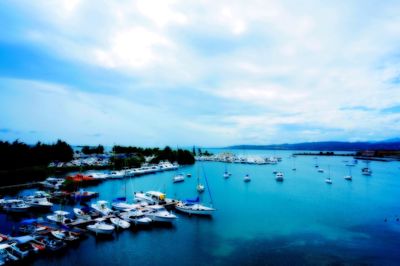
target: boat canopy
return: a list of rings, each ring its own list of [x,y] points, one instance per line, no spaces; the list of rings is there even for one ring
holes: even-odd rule
[[[30,224],[38,222],[37,221],[37,219],[24,219],[26,220],[22,220],[21,223],[22,224]]]
[[[195,199],[186,199],[185,202],[188,203],[196,203],[200,202],[200,198],[198,197]]]
[[[113,199],[113,202],[119,202],[126,201],[126,197],[121,197]]]
[[[22,244],[26,243],[35,239],[31,236],[27,235],[28,236],[15,237],[11,240],[15,240],[17,243]]]

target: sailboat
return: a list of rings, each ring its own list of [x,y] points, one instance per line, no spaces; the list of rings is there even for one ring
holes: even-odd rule
[[[198,169],[197,178],[197,184],[196,189],[198,192],[199,193],[203,193],[205,189],[204,185],[200,183],[200,178],[199,171]]]
[[[213,214],[213,213],[216,209],[212,207],[212,198],[211,191],[208,185],[208,181],[205,173],[203,168],[203,170],[204,176],[209,194],[210,200],[210,206],[206,206],[200,203],[200,199],[199,196],[195,199],[187,199],[178,203],[176,206],[177,210],[190,215],[206,215],[208,216]]]
[[[325,179],[325,182],[328,184],[332,184],[332,180],[330,176],[330,165],[328,168],[328,178]]]
[[[243,180],[245,182],[250,182],[251,180],[250,176],[248,175],[250,174],[246,174]]]
[[[127,196],[126,179],[126,175],[124,175],[124,195],[125,193],[124,197],[115,198],[111,204],[113,209],[121,211],[127,211],[131,210],[135,208],[135,206],[136,205],[127,203]]]
[[[298,170],[296,168],[296,157],[295,156],[291,156],[293,157],[293,166],[292,170],[294,171]]]
[[[227,172],[227,167],[225,162],[225,170],[223,176],[225,179],[229,178],[230,175],[228,171]]]
[[[318,157],[315,157],[315,168],[318,168],[319,167],[318,162]]]
[[[344,179],[350,181],[352,180],[351,167],[350,165],[349,168],[349,174],[346,176],[344,176]]]
[[[369,163],[370,162],[366,161],[366,167],[362,168],[362,175],[369,176],[372,174],[372,171],[369,167]]]

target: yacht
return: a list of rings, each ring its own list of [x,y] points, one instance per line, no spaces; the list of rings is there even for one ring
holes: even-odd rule
[[[0,265],[13,264],[11,263],[15,262],[19,260],[13,253],[15,253],[15,251],[11,248],[10,244],[7,244],[3,243],[5,244],[0,244]]]
[[[83,209],[75,208],[74,207],[73,211],[76,218],[83,220],[91,220],[91,216],[90,216],[87,211],[86,213]]]
[[[102,221],[99,221],[94,224],[86,226],[88,230],[93,232],[97,234],[108,235],[110,235],[114,233],[115,227],[114,225],[108,224]]]
[[[325,179],[325,182],[328,184],[332,184],[332,179],[329,177]]]
[[[53,222],[58,223],[64,224],[72,221],[71,220],[65,216],[69,215],[69,212],[64,211],[60,210],[58,210],[53,213],[53,214],[46,217],[49,220]]]
[[[243,180],[245,182],[250,182],[251,180],[250,176],[248,175],[250,174],[246,174]]]
[[[282,172],[277,172],[275,176],[276,181],[279,182],[283,182],[284,180],[284,176]]]
[[[121,170],[122,171],[112,171],[108,176],[109,178],[120,179],[125,177],[125,171]]]
[[[108,206],[108,202],[103,200],[100,200],[96,202],[98,203],[92,204],[91,203],[91,208],[92,208],[96,211],[100,213],[101,215],[106,216],[111,214],[112,212],[112,211]]]
[[[130,204],[125,201],[114,201],[111,205],[113,209],[120,211],[128,211],[136,208],[136,204]]]
[[[62,230],[53,230],[49,233],[55,238],[61,240],[70,242],[78,240],[79,238],[78,236],[71,232]]]
[[[27,197],[24,202],[31,206],[31,208],[48,211],[49,210],[52,208],[53,204],[54,203],[49,202],[47,198],[45,197],[41,198],[35,197]]]
[[[141,211],[137,210],[133,211],[132,209],[131,211],[125,212],[120,214],[120,217],[125,220],[136,225],[147,225],[151,223],[153,221],[150,218],[145,216]]]
[[[182,212],[186,213],[190,215],[192,214],[197,215],[212,215],[212,214],[215,210],[214,208],[208,207],[198,203],[189,202],[185,201],[187,202],[180,202],[176,205],[176,209]]]
[[[362,175],[369,176],[372,174],[372,170],[367,167],[363,168],[362,169]]]
[[[26,204],[23,200],[17,199],[12,199],[8,200],[5,200],[4,204],[3,205],[3,209],[8,212],[19,213],[27,212],[29,210],[30,206],[31,205]]]
[[[144,193],[140,192],[136,192],[135,191],[134,196],[137,201],[142,201],[146,202],[150,204],[165,204],[166,202],[166,196],[164,193],[157,191],[148,191]]]
[[[184,175],[180,174],[179,174],[173,177],[173,183],[183,182],[185,179]]]
[[[224,178],[226,179],[230,177],[230,174],[229,173],[225,171],[223,175]]]
[[[152,205],[143,209],[142,211],[145,216],[151,219],[155,222],[159,222],[168,223],[174,222],[177,218],[174,214],[167,211],[163,206],[159,205]]]
[[[130,227],[130,223],[122,219],[117,217],[112,217],[114,218],[110,218],[111,223],[117,227],[118,228],[124,229],[128,229]]]

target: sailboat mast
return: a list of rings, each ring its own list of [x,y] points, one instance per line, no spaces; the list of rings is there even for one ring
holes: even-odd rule
[[[210,188],[208,184],[208,180],[204,169],[204,167],[202,164],[203,175],[204,173],[204,178],[206,182],[207,190],[209,193],[210,201],[212,207],[213,202]]]

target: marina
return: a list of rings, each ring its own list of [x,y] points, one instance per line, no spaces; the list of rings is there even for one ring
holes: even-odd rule
[[[276,255],[274,249],[293,254],[304,245],[308,247],[317,239],[324,239],[312,255],[326,257],[326,249],[332,257],[328,262],[343,262],[348,260],[348,256],[356,256],[356,261],[362,263],[364,259],[360,254],[367,252],[374,254],[376,261],[386,261],[386,257],[370,245],[375,241],[382,241],[400,227],[396,218],[399,213],[397,205],[388,203],[389,199],[397,193],[393,186],[387,186],[388,182],[400,182],[394,177],[400,172],[398,163],[376,162],[368,164],[371,175],[363,175],[365,164],[361,163],[351,166],[352,183],[342,178],[348,175],[349,168],[341,157],[330,157],[318,158],[319,169],[314,167],[316,159],[309,157],[297,158],[296,165],[297,171],[292,171],[293,165],[290,152],[280,152],[281,160],[278,164],[233,164],[229,166],[230,178],[225,178],[226,163],[211,161],[199,161],[193,166],[180,167],[177,171],[194,176],[179,184],[173,183],[174,171],[160,172],[132,177],[106,179],[99,183],[90,183],[84,190],[94,192],[97,196],[80,201],[65,201],[61,203],[56,196],[53,202],[51,191],[47,194],[34,189],[21,190],[17,195],[4,197],[9,198],[32,199],[32,195],[38,197],[48,197],[53,205],[49,211],[28,210],[18,213],[13,213],[3,210],[0,214],[0,222],[5,225],[0,232],[5,236],[4,245],[11,245],[21,236],[31,236],[33,241],[40,241],[47,252],[33,251],[23,256],[17,252],[10,255],[36,265],[45,265],[50,262],[65,265],[76,263],[90,265],[100,257],[104,263],[113,264],[108,255],[115,247],[123,247],[128,252],[139,249],[142,255],[131,255],[136,260],[143,261],[143,257],[147,257],[149,263],[171,262],[177,258],[169,256],[168,239],[174,238],[174,248],[181,248],[191,257],[202,263],[210,259],[228,262],[234,259],[238,261],[246,259],[234,251],[250,244],[245,239],[252,236],[252,242],[263,243],[264,254]],[[178,243],[188,241],[205,241],[213,236],[209,243],[214,249],[201,249],[197,253]],[[374,203],[383,206],[371,212],[366,201],[366,193],[374,195]],[[157,248],[158,256],[148,257],[155,250],[149,246],[155,238],[161,246]],[[123,202],[130,208],[115,210],[115,202]],[[201,179],[206,191],[200,193],[197,188]],[[332,204],[333,201],[346,203],[346,209]],[[331,239],[347,239],[334,246]],[[387,243],[385,249],[396,249],[396,244]],[[247,174],[252,181],[245,185],[243,179]],[[267,257],[254,254],[260,261],[267,261]],[[360,230],[370,237],[359,239]],[[62,254],[51,254],[50,250],[63,250]],[[330,169],[325,173],[317,172],[320,168]],[[255,151],[256,156],[262,156],[263,151]],[[376,236],[376,230],[386,232]],[[295,259],[307,262],[305,257]],[[299,241],[304,242],[301,246],[295,245]],[[119,195],[126,196],[113,201]],[[199,234],[198,229],[208,235]],[[352,214],[356,208],[359,214]],[[343,249],[349,250],[344,255]],[[256,251],[246,250],[251,254]]]

